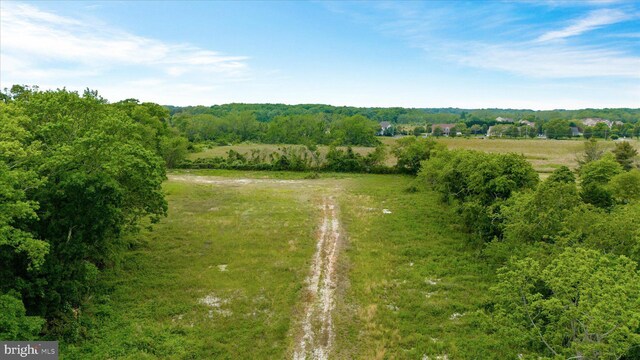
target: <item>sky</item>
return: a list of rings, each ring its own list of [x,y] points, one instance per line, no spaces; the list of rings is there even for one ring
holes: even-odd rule
[[[43,89],[95,90],[111,102],[132,98],[167,105],[210,105],[236,102],[249,103],[322,104],[371,107],[428,107],[558,109],[621,107],[640,108],[640,1],[590,0],[374,2],[318,1],[255,2],[193,1],[20,1],[0,0],[0,88],[10,88],[13,84],[36,85]]]

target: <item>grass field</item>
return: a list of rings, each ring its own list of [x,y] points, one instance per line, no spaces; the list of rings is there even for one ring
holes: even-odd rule
[[[487,290],[494,272],[484,265],[458,228],[455,214],[438,202],[434,194],[426,192],[411,193],[404,190],[412,184],[413,178],[396,175],[323,174],[320,179],[305,180],[303,173],[248,172],[204,170],[174,172],[165,186],[170,206],[169,216],[151,231],[140,234],[141,244],[124,259],[122,269],[106,274],[102,280],[104,289],[85,309],[97,319],[88,342],[62,347],[62,358],[69,359],[260,359],[291,358],[301,331],[300,323],[309,294],[305,291],[322,217],[321,203],[328,195],[336,200],[341,235],[334,300],[332,359],[412,359],[447,355],[451,359],[483,358],[502,358],[508,354],[501,344],[478,326],[476,313],[488,300]]]
[[[465,138],[460,137],[452,138],[443,137],[436,140],[452,149],[458,148],[500,153],[514,152],[525,156],[543,177],[563,165],[573,168],[577,166],[576,156],[584,150],[584,139],[570,140],[518,139],[499,139]],[[213,147],[202,152],[189,154],[189,159],[205,158],[217,156],[225,156],[228,151],[232,149],[244,154],[248,153],[253,149],[260,149],[268,153],[276,150],[281,145],[259,144],[237,144],[239,145]],[[610,141],[600,141],[603,150],[610,150],[614,148],[616,142]],[[390,148],[395,143],[396,139],[388,137],[379,138]],[[361,154],[371,152],[374,148],[362,147],[354,147],[355,151]],[[396,161],[392,154],[388,154],[386,164],[390,166],[395,165]],[[640,150],[640,140],[630,140],[631,144]],[[326,153],[328,146],[319,146],[321,152]]]
[[[513,152],[524,155],[532,164],[535,169],[540,173],[549,173],[563,165],[574,169],[577,165],[576,157],[584,150],[584,140],[556,140],[534,139],[489,139],[473,138],[467,139],[459,138],[442,138],[438,140],[449,148],[459,148],[498,153],[506,153]],[[610,141],[600,141],[602,149],[608,151],[614,148],[616,142]],[[630,142],[640,149],[640,142],[635,139]]]
[[[290,348],[290,326],[315,243],[314,236],[318,211],[314,205],[318,193],[289,184],[241,184],[211,185],[169,180],[164,186],[170,206],[169,216],[151,231],[141,234],[143,245],[128,255],[122,270],[109,274],[103,281],[115,290],[107,304],[92,304],[99,318],[103,307],[111,309],[89,342],[79,347],[62,349],[68,359],[111,358],[140,359],[151,358],[198,359],[281,358]]]
[[[494,272],[478,259],[476,250],[468,245],[465,236],[457,226],[456,215],[448,208],[439,202],[435,194],[428,192],[411,193],[404,190],[412,183],[412,178],[396,176],[365,176],[353,182],[349,192],[343,197],[341,203],[345,231],[348,237],[345,264],[346,289],[337,326],[338,337],[344,340],[337,344],[336,359],[418,359],[427,358],[474,359],[507,358],[507,349],[503,349],[499,340],[492,338],[477,326],[475,312],[489,300],[488,288]]]

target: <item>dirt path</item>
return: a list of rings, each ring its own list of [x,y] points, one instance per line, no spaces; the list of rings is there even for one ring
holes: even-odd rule
[[[230,178],[211,176],[183,175],[168,175],[168,179],[172,181],[177,181],[202,184],[225,185],[237,185],[260,184],[281,184],[285,185],[298,184],[303,184],[304,180],[294,180],[272,179],[237,178]]]
[[[334,197],[324,197],[323,202],[323,219],[320,227],[316,249],[307,282],[307,295],[305,299],[304,313],[300,326],[299,334],[293,356],[294,360],[311,359],[328,359],[334,339],[332,315],[335,304],[335,296],[337,280],[337,265],[340,236],[336,205]]]

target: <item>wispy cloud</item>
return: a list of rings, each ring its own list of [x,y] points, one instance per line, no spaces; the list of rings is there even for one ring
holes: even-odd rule
[[[605,9],[591,10],[582,18],[559,30],[545,32],[533,39],[530,34],[541,34],[540,28],[550,24],[546,23],[532,25],[532,20],[523,15],[521,9],[514,10],[509,7],[493,7],[489,4],[470,9],[441,8],[431,6],[421,9],[413,4],[395,3],[383,13],[378,13],[376,29],[385,33],[402,38],[411,46],[424,49],[427,55],[437,56],[437,60],[455,63],[474,68],[494,70],[535,78],[586,78],[607,77],[640,78],[640,56],[626,48],[621,48],[605,42],[585,46],[572,43],[569,38],[609,25],[632,19],[634,15],[618,9]],[[453,28],[451,24],[465,24],[465,30]],[[480,23],[475,19],[483,19]]]
[[[206,87],[212,83],[247,80],[251,74],[248,64],[249,57],[243,56],[231,56],[185,43],[171,43],[130,33],[107,25],[78,20],[43,11],[34,6],[20,3],[3,1],[1,5],[0,54],[3,86],[12,85],[4,82],[18,80],[32,84],[53,83],[63,86],[71,86],[76,83],[78,77],[88,78],[112,75],[114,82],[122,79],[133,80],[139,76],[152,76],[162,82],[193,83],[197,86]]]
[[[599,9],[591,12],[585,17],[575,21],[570,25],[562,29],[547,32],[543,34],[536,39],[539,42],[543,42],[562,39],[569,37],[577,36],[589,31],[597,29],[607,25],[618,23],[629,19],[630,15],[620,10],[612,9]]]
[[[527,44],[499,44],[493,45],[477,44],[468,48],[466,54],[457,56],[458,61],[473,67],[504,71],[530,77],[541,78],[572,78],[605,77],[640,78],[640,57],[628,55],[618,51],[598,48],[580,47],[570,47],[562,45],[546,46],[531,46]]]

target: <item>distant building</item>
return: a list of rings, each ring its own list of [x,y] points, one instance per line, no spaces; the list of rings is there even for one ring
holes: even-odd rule
[[[536,127],[536,123],[525,120],[521,120],[519,123],[522,125],[524,125],[534,128]]]
[[[384,135],[386,131],[390,128],[391,128],[392,124],[391,123],[387,121],[382,121],[384,122],[380,122],[380,129],[378,133],[378,135]]]
[[[586,119],[581,119],[581,122],[586,126],[592,127],[598,125],[596,124],[602,123],[606,124],[610,129],[614,123],[611,121],[607,119],[597,118],[584,118]]]
[[[582,136],[583,134],[578,127],[570,127],[571,132],[571,136],[574,137]]]
[[[449,136],[452,130],[456,125],[457,124],[433,124],[432,127],[432,134],[434,133],[437,128],[438,128],[442,129],[443,135],[448,136]]]
[[[514,121],[514,119],[510,118],[497,117],[495,120],[499,123],[513,123]]]

